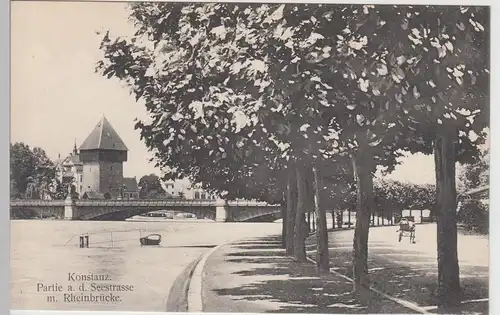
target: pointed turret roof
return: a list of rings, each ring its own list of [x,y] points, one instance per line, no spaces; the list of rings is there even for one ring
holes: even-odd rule
[[[111,125],[103,114],[102,118],[80,147],[80,150],[94,150],[98,149],[107,150],[128,151],[128,149],[118,134]]]

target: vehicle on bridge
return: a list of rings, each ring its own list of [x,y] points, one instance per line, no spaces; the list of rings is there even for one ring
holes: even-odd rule
[[[399,223],[398,236],[398,241],[401,242],[403,237],[409,237],[410,243],[414,244],[415,242],[415,221],[414,217],[410,216],[406,216],[401,219]]]

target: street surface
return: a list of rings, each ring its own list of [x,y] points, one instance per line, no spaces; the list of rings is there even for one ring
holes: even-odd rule
[[[437,281],[437,247],[436,238],[437,232],[435,224],[416,225],[416,244],[411,244],[408,237],[404,237],[402,241],[398,242],[397,226],[370,228],[368,266],[371,280],[374,287],[392,296],[409,301],[431,311],[435,309],[437,303],[433,296]],[[489,269],[489,240],[486,236],[458,234],[458,253],[460,269],[461,284],[464,295],[463,300],[468,306],[468,311],[487,312],[488,303]],[[329,233],[331,267],[338,272],[352,278],[352,246],[354,230],[344,230]],[[311,237],[308,241],[308,253],[314,259],[315,238]]]
[[[336,274],[318,277],[313,264],[295,262],[290,257],[286,257],[280,243],[280,236],[242,240],[219,249],[210,256],[204,268],[203,289],[203,310],[207,312],[277,312],[294,313],[298,312],[317,313],[416,313],[411,310],[371,292],[366,292],[359,296],[352,296],[352,283]],[[374,287],[390,296],[412,303],[422,310],[432,312],[436,311],[436,302],[433,296],[437,281],[436,224],[417,225],[416,244],[410,244],[407,236],[399,244],[396,226],[370,228],[369,245],[369,273]],[[459,234],[458,241],[462,286],[464,290],[463,304],[460,313],[477,314],[488,314],[488,270],[489,246],[487,237]],[[352,251],[353,229],[329,232],[331,266],[333,270],[352,278]],[[310,257],[314,258],[315,239],[313,235],[307,241]]]

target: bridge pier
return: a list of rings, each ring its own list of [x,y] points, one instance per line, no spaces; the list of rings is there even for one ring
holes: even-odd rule
[[[216,222],[227,222],[231,220],[230,215],[229,206],[226,200],[217,200],[216,207]]]
[[[64,219],[67,220],[73,220],[74,218],[75,205],[70,195],[68,195],[64,202]]]

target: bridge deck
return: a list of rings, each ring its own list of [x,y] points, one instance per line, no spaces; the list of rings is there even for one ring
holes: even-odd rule
[[[161,206],[186,207],[213,206],[213,207],[226,205],[226,203],[216,200],[152,200],[139,199],[135,200],[73,200],[75,206],[91,206],[134,207],[156,207]],[[24,206],[64,206],[66,201],[64,200],[11,200],[10,205],[15,207]],[[264,202],[242,201],[229,201],[226,206],[233,207],[275,207],[279,205],[271,205]]]

